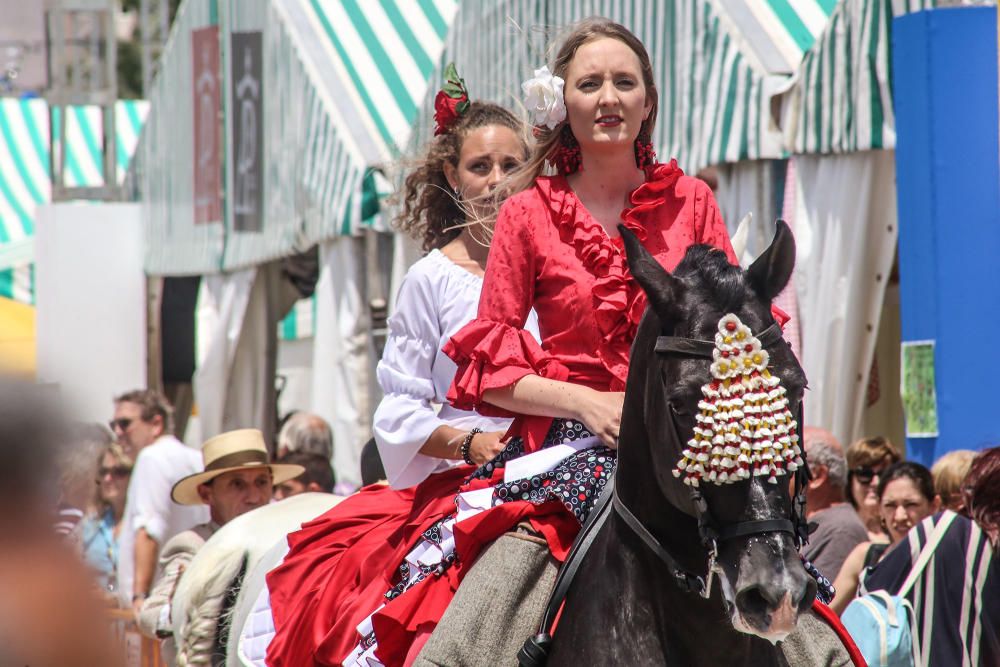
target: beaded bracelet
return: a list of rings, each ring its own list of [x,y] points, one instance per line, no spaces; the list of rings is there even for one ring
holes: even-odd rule
[[[476,465],[474,461],[471,459],[470,450],[472,441],[475,435],[483,432],[481,428],[475,427],[465,436],[460,447],[460,452],[465,463],[472,465]]]

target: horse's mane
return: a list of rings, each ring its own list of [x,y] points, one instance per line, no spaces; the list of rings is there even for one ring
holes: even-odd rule
[[[725,253],[712,246],[700,244],[690,247],[674,272],[675,277],[683,279],[686,287],[701,292],[702,302],[709,302],[726,313],[745,301],[748,288],[745,272],[739,267],[730,263]]]
[[[179,581],[173,598],[172,614],[177,652],[177,665],[210,665],[220,625],[228,623],[226,601],[232,588],[240,585],[243,573],[288,532],[297,529],[302,522],[315,517],[343,499],[329,494],[307,493],[262,507],[237,517],[218,530],[197,553]]]

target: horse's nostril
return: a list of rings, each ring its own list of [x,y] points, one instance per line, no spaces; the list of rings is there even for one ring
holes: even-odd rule
[[[759,585],[753,585],[743,589],[736,595],[736,606],[744,616],[749,616],[762,617],[767,614],[768,610],[776,605],[778,601],[769,601],[765,595],[763,587]]]

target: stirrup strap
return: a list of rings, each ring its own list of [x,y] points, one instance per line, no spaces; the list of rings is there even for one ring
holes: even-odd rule
[[[540,624],[538,634],[528,639],[517,654],[520,667],[541,667],[547,661],[547,653],[551,638],[550,632],[578,570],[585,556],[609,514],[610,500],[614,494],[614,474],[609,479],[558,573]]]

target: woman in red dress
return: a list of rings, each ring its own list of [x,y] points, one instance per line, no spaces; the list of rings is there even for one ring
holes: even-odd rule
[[[311,531],[307,541],[290,535],[292,548],[284,564],[269,577],[277,634],[268,654],[269,665],[338,664],[408,664],[413,662],[483,548],[517,525],[526,524],[544,539],[556,561],[564,559],[580,526],[613,471],[630,345],[647,301],[629,274],[617,226],[624,223],[666,269],[673,269],[693,243],[713,244],[737,263],[710,188],[671,164],[657,164],[650,145],[658,99],[647,52],[626,28],[601,18],[581,23],[565,40],[550,74],[545,67],[524,85],[539,141],[525,168],[512,178],[513,195],[499,211],[477,318],[458,332],[444,349],[459,366],[448,398],[457,407],[496,416],[515,416],[504,451],[469,477],[467,469],[455,469],[456,480],[439,475],[416,487],[405,525],[378,548],[356,556],[357,562],[347,567],[347,558],[317,586],[315,578],[279,602],[276,589],[325,565],[311,554],[335,547],[349,552],[357,537],[342,516],[344,503],[330,512],[342,515],[337,531]],[[537,574],[510,562],[492,578],[511,582]],[[538,314],[541,345],[522,328],[532,306]],[[505,655],[452,658],[443,664],[491,664]],[[510,618],[486,617],[477,620],[501,631]],[[444,495],[446,484],[458,481],[461,493]],[[546,163],[556,166],[560,175],[542,176]]]

